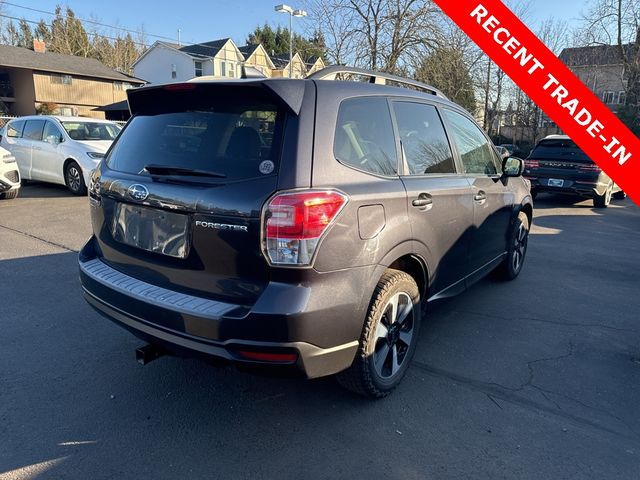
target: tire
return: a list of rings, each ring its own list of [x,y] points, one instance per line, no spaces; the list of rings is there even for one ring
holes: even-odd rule
[[[0,194],[0,199],[7,199],[7,200],[16,198],[18,196],[19,192],[20,189],[16,189]]]
[[[87,191],[82,172],[82,170],[79,166],[75,161],[71,161],[66,165],[64,173],[65,183],[70,192],[75,195],[85,195]]]
[[[337,374],[337,380],[344,387],[356,393],[371,398],[381,398],[386,396],[399,384],[406,372],[415,351],[421,318],[419,290],[413,278],[404,272],[390,269],[380,279],[374,292],[367,314],[357,353],[352,365],[346,370]]]
[[[613,199],[620,200],[624,200],[627,196],[627,194],[622,190],[619,191],[613,194]]]
[[[604,193],[601,195],[594,194],[593,200],[595,208],[607,208],[611,201],[612,195],[613,185],[614,184],[610,183]]]
[[[510,281],[515,279],[519,274],[524,263],[528,244],[528,239],[530,226],[528,217],[524,212],[520,212],[512,226],[508,236],[509,240],[509,246],[507,252],[507,256],[496,270],[497,277],[502,280]]]

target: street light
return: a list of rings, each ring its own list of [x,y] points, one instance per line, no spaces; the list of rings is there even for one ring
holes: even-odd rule
[[[307,16],[307,12],[301,9],[295,9],[285,4],[281,4],[274,7],[275,11],[281,13],[286,13],[290,15],[289,36],[289,77],[292,78],[293,43],[292,20],[293,17],[303,17]]]

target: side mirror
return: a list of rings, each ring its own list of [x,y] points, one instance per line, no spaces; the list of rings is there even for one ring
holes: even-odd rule
[[[503,159],[502,167],[503,175],[506,177],[517,177],[522,175],[524,168],[524,161],[519,158],[511,156]]]
[[[57,145],[62,142],[61,141],[60,137],[56,135],[50,135],[46,137],[45,141],[55,146],[56,145]]]

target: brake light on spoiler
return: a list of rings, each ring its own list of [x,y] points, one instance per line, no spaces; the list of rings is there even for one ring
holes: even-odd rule
[[[265,204],[262,217],[263,239],[263,250],[266,257],[271,264],[295,266],[305,266],[310,265],[321,239],[347,202],[349,197],[340,192],[332,190],[305,190],[303,191],[287,192],[278,194]]]

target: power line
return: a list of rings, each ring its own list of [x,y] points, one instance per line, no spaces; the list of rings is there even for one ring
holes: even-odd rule
[[[54,16],[59,16],[66,19],[72,18],[81,22],[114,29],[117,30],[121,30],[130,33],[134,33],[138,35],[145,35],[150,37],[168,40],[174,42],[177,40],[165,36],[157,35],[130,29],[124,27],[120,27],[99,22],[92,20],[83,19],[78,17],[70,17],[62,13],[57,13],[38,9],[4,1],[2,4],[22,9],[38,13]]]
[[[83,19],[76,17],[70,17],[62,13],[57,14],[53,12],[38,9],[0,0],[1,4],[15,7],[43,14],[54,16],[59,16],[66,19],[71,18],[82,23],[87,23],[91,24],[128,32],[155,38],[172,41],[172,43],[176,43],[177,40],[169,37],[151,34],[147,34],[147,33],[107,24],[91,20]],[[219,50],[215,47],[193,42],[185,42],[180,46],[189,46],[198,45],[200,48],[214,50]],[[137,45],[141,45],[148,49],[149,45],[138,42],[133,42]],[[6,18],[10,18],[16,20],[22,20],[15,17],[11,17],[6,15],[0,15]],[[112,40],[116,40],[116,38],[103,35],[99,35]],[[36,24],[40,23],[30,20],[24,20],[29,23]],[[100,34],[86,32],[90,35],[98,35]],[[47,26],[51,26],[51,24],[47,24]]]
[[[0,14],[0,17],[18,21],[22,21],[39,26],[40,22],[25,19],[7,15],[3,14]],[[104,38],[115,41],[123,39],[121,38],[113,37],[105,35],[95,32],[85,32],[88,36],[92,36]],[[143,43],[132,40],[131,41],[133,44],[147,48],[149,46]],[[51,27],[52,25],[42,21],[47,27]]]

